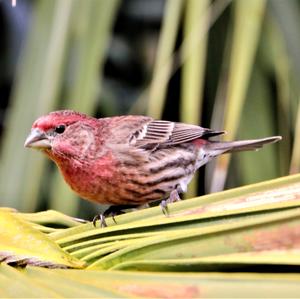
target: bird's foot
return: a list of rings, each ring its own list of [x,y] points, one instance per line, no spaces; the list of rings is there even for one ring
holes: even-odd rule
[[[100,227],[107,227],[107,224],[105,219],[110,216],[111,216],[115,224],[117,224],[116,219],[115,221],[115,216],[120,215],[125,213],[123,210],[131,208],[135,208],[137,206],[127,205],[120,205],[116,206],[111,206],[107,209],[105,210],[103,214],[99,214],[94,217],[92,222],[93,222],[94,227],[96,227],[96,224],[99,219],[100,221]]]
[[[169,203],[173,203],[181,200],[180,196],[179,195],[177,190],[175,188],[170,194],[168,199],[166,200],[162,200],[160,204],[162,211],[165,216],[169,216],[168,205]]]
[[[161,209],[164,215],[167,217],[169,216],[168,207],[168,205],[167,200],[162,200],[160,204]]]
[[[100,220],[100,227],[107,227],[107,223],[106,223],[104,214],[99,214],[95,215],[92,221],[94,227],[96,227],[97,221]]]

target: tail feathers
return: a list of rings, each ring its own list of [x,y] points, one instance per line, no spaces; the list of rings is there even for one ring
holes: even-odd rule
[[[240,151],[257,150],[263,147],[263,145],[271,143],[274,143],[281,140],[283,138],[280,136],[271,136],[273,137],[269,137],[260,139],[251,140],[247,140],[228,142],[222,142],[212,141],[209,145],[209,147],[213,150],[219,151],[222,153],[228,153]]]

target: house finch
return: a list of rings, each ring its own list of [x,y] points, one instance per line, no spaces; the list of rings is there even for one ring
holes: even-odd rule
[[[277,136],[260,139],[229,142],[209,141],[209,137],[223,134],[225,131],[217,131],[193,125],[152,119],[151,117],[130,115],[97,119],[71,110],[64,110],[50,113],[37,119],[33,124],[31,132],[25,142],[25,146],[42,150],[48,157],[56,163],[69,186],[82,198],[102,204],[106,204],[116,207],[127,205],[138,206],[154,201],[167,199],[172,202],[179,199],[178,193],[184,193],[196,170],[220,154],[246,150],[256,150],[265,144],[279,141],[281,137]],[[162,201],[162,208],[166,210],[166,201]],[[101,217],[102,225],[106,221]]]

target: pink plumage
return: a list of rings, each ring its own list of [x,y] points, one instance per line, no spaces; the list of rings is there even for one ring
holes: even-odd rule
[[[276,142],[282,138],[277,136],[254,140],[228,142],[210,141],[209,137],[223,134],[223,131],[216,131],[188,124],[157,120],[144,116],[124,116],[96,119],[80,113],[68,110],[54,112],[41,117],[34,122],[31,132],[26,141],[24,146],[40,149],[57,164],[66,181],[75,192],[82,198],[103,204],[116,205],[141,205],[149,202],[168,198],[172,191],[185,192],[188,184],[192,178],[196,170],[218,155],[235,151],[248,150],[254,150],[268,143]]]

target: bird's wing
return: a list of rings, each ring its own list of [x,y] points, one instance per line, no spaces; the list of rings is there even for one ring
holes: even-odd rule
[[[137,130],[133,132],[130,139],[130,143],[138,147],[144,147],[153,146],[157,147],[162,146],[167,146],[179,144],[191,141],[202,137],[206,139],[209,137],[219,135],[224,133],[224,131],[216,131],[189,124],[179,123],[167,121],[157,120],[152,120],[146,123],[145,123]]]

